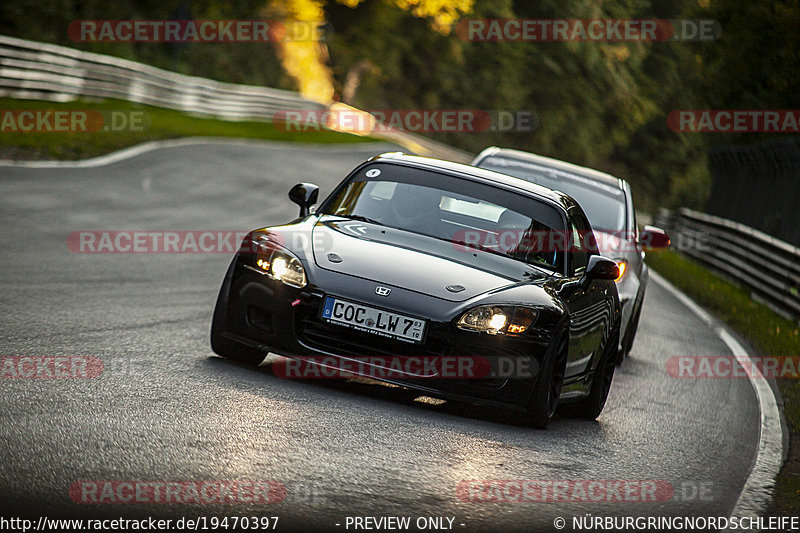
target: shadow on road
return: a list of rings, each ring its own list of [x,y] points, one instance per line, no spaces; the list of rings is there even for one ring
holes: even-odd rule
[[[227,368],[238,368],[261,375],[270,380],[289,381],[300,384],[348,394],[355,394],[374,401],[399,404],[433,414],[447,415],[510,427],[526,428],[535,433],[539,431],[522,424],[513,411],[450,400],[433,399],[425,396],[420,392],[366,378],[356,377],[348,379],[287,379],[276,375],[273,371],[271,362],[266,362],[256,368],[215,356],[205,359],[204,364],[213,365],[218,371]],[[566,424],[578,426],[582,433],[603,432],[598,421],[579,420],[557,413],[551,423],[550,430]]]

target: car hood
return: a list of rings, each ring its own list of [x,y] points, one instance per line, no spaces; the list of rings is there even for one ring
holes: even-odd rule
[[[316,224],[313,230],[312,246],[315,264],[321,268],[392,286],[399,287],[451,301],[464,301],[486,292],[517,284],[521,281],[466,264],[463,261],[477,258],[474,254],[463,251],[459,252],[451,245],[435,239],[390,228],[351,220],[333,219],[323,219]],[[462,254],[462,261],[446,257],[448,253]]]

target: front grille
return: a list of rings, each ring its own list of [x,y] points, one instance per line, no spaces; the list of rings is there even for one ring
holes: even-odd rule
[[[414,344],[357,331],[323,322],[315,316],[302,318],[299,325],[298,337],[302,343],[312,348],[340,355],[369,356],[424,356],[447,355],[447,350],[429,331],[427,340],[421,344]]]
[[[476,342],[476,338],[470,334],[468,339],[460,341],[453,338],[453,333],[448,325],[429,323],[425,341],[420,344],[408,343],[346,328],[324,322],[318,318],[320,302],[315,305],[306,304],[299,309],[296,316],[296,332],[298,340],[306,347],[340,356],[386,357],[477,356],[489,357],[503,355],[513,355],[514,350],[502,349]],[[507,379],[482,378],[484,379],[433,379],[419,381],[419,384],[439,388],[450,388],[456,384],[470,388],[487,389],[498,389],[506,383]]]

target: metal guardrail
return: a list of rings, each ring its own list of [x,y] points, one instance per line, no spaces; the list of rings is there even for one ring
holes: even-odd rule
[[[753,228],[737,222],[687,209],[682,207],[677,213],[670,213],[665,210],[659,212],[656,223],[670,229],[673,242],[678,250],[748,287],[761,299],[776,308],[796,318],[800,317],[800,248],[794,246]]]
[[[116,57],[82,51],[67,47],[31,41],[0,35],[0,97],[66,102],[80,98],[112,98],[228,120],[271,121],[278,111],[324,111],[328,108],[325,104],[307,99],[294,92],[264,87],[225,83],[205,78],[184,75]],[[386,134],[373,135],[399,144],[416,153],[464,162],[470,161],[473,155],[426,138],[403,131],[393,131]]]
[[[188,112],[207,115],[229,120],[268,120],[278,111],[299,109],[324,110],[326,105],[303,98],[297,93],[269,88],[225,83],[203,78],[183,75],[124,59],[0,35],[0,96],[56,101],[69,101],[79,97],[100,98],[112,98]]]

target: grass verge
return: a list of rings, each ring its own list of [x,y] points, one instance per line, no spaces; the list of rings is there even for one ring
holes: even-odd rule
[[[194,136],[235,137],[239,138],[316,143],[338,143],[371,142],[377,139],[327,130],[313,131],[287,131],[267,122],[246,121],[236,122],[196,116],[177,111],[116,100],[91,101],[79,100],[66,103],[0,98],[0,110],[2,117],[0,124],[0,159],[35,160],[74,160],[101,155],[148,141]],[[46,124],[19,117],[18,113],[25,111],[43,112],[50,111],[89,111],[89,119],[76,125],[75,131],[21,131],[20,126],[46,128]],[[91,131],[98,122],[94,119],[101,116],[105,119],[103,125],[108,128]],[[54,127],[54,114],[46,119],[47,124]],[[79,131],[84,124],[87,131]]]
[[[759,356],[800,356],[800,328],[797,323],[780,316],[766,306],[751,299],[749,291],[711,272],[694,261],[672,251],[648,254],[647,261],[652,268],[689,296],[696,302],[710,311],[751,342]],[[791,435],[790,454],[778,478],[771,514],[794,516],[800,514],[800,379],[784,379],[777,381],[785,404],[784,408]]]

